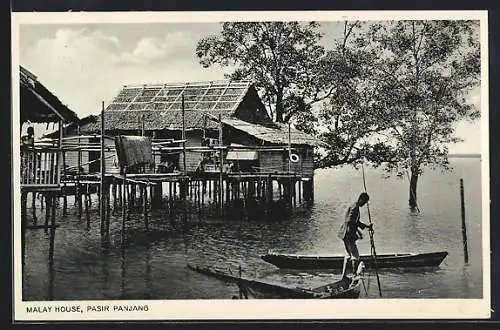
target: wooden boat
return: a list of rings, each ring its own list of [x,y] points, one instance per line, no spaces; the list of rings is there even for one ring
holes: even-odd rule
[[[188,268],[199,273],[215,277],[224,281],[236,283],[239,287],[240,291],[240,295],[247,299],[251,297],[262,299],[329,299],[352,298],[358,298],[360,294],[360,288],[362,280],[362,274],[365,266],[361,263],[356,274],[351,276],[344,276],[339,281],[311,289],[286,287],[242,277],[238,277],[224,272],[217,269],[200,267],[195,265],[187,264]]]
[[[282,269],[299,269],[303,270],[310,269],[337,269],[342,268],[344,256],[321,256],[301,255],[285,254],[269,253],[260,257],[264,260]],[[448,254],[445,250],[441,252],[423,253],[384,254],[377,255],[377,264],[378,268],[413,267],[438,267]],[[374,261],[371,255],[363,255],[359,257],[364,263],[367,268],[374,268]]]

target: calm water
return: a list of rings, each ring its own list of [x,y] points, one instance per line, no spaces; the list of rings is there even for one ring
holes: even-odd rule
[[[229,298],[237,293],[237,287],[186,269],[186,263],[214,266],[223,269],[242,267],[244,274],[267,281],[292,286],[313,287],[337,280],[340,274],[327,272],[294,272],[280,270],[258,258],[269,249],[286,253],[344,254],[343,244],[337,239],[336,234],[346,208],[357,196],[363,187],[361,172],[346,167],[340,169],[318,170],[315,177],[315,204],[309,209],[298,212],[289,218],[280,220],[202,219],[192,216],[184,222],[177,218],[169,218],[163,211],[153,211],[150,234],[145,235],[140,213],[128,223],[126,243],[123,249],[120,244],[121,219],[118,212],[111,220],[111,242],[107,247],[101,244],[97,209],[92,211],[90,230],[86,228],[85,214],[80,220],[72,208],[66,218],[57,217],[61,226],[56,230],[54,264],[51,270],[48,261],[49,236],[42,230],[28,230],[26,237],[25,273],[23,277],[23,300],[177,299]],[[394,178],[385,179],[379,170],[366,169],[367,188],[371,196],[370,208],[375,227],[375,241],[378,253],[391,252],[420,252],[445,250],[450,253],[439,268],[381,270],[380,277],[384,298],[482,298],[481,206],[480,159],[452,159],[453,172],[427,171],[419,182],[418,190],[420,214],[411,216],[407,206],[408,181]],[[459,177],[464,177],[470,264],[464,265],[460,222]],[[367,278],[368,296],[363,291],[361,297],[377,298],[378,293],[375,273],[369,272]],[[361,253],[370,254],[369,238],[366,234],[365,239],[357,243]],[[362,211],[363,219],[368,220],[365,207]]]

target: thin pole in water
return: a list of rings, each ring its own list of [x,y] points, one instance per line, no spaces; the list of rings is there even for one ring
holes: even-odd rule
[[[376,253],[375,245],[373,235],[373,229],[369,230],[370,237],[371,251],[374,262],[377,281],[379,293],[379,296],[382,297],[382,294],[380,280],[378,271],[378,267]],[[362,170],[363,184],[365,193],[367,192],[365,176],[364,168],[364,164],[362,162]],[[370,213],[369,202],[367,202],[367,210],[369,219],[369,223],[372,224],[371,215]]]
[[[101,230],[101,234],[104,234],[105,228],[105,221],[106,211],[104,205],[105,196],[104,191],[105,187],[104,186],[105,174],[104,139],[105,130],[104,115],[104,102],[102,102],[101,119],[101,127],[100,160],[100,195],[99,202],[100,210]]]
[[[464,257],[464,261],[467,265],[468,261],[468,254],[467,233],[466,228],[465,213],[464,192],[464,187],[463,180],[461,177],[460,182],[460,187],[461,207],[461,217],[462,235],[463,241]]]

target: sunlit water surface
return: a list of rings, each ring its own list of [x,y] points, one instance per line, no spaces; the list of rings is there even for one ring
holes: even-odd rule
[[[191,271],[185,267],[187,263],[217,267],[224,270],[242,268],[244,275],[265,281],[295,287],[313,287],[337,280],[340,273],[329,271],[303,272],[280,270],[259,258],[270,249],[287,253],[320,254],[344,254],[343,243],[335,236],[346,208],[363,189],[362,172],[347,167],[339,169],[319,170],[315,172],[315,201],[312,207],[296,212],[287,219],[243,219],[239,217],[205,219],[191,214],[185,222],[180,217],[170,218],[163,211],[153,210],[150,233],[145,233],[141,213],[134,214],[127,225],[125,248],[120,245],[121,218],[119,209],[111,219],[111,240],[109,245],[101,244],[98,212],[94,201],[89,230],[84,216],[77,217],[72,198],[67,218],[58,217],[59,226],[55,236],[54,263],[51,270],[48,261],[49,235],[42,230],[29,230],[26,235],[26,252],[23,282],[23,295],[26,300],[164,299],[227,299],[238,293],[237,287]],[[407,208],[408,180],[384,178],[382,170],[366,169],[367,189],[371,196],[370,209],[375,226],[375,242],[377,253],[392,252],[426,252],[447,250],[449,254],[439,268],[397,269],[379,271],[384,298],[482,298],[481,201],[480,159],[452,159],[453,172],[427,171],[419,182],[418,192],[420,213],[412,216]],[[464,266],[461,225],[459,178],[464,178],[469,256],[469,264]],[[368,293],[362,292],[361,297],[377,298],[378,292],[375,274],[369,270],[365,281]],[[369,237],[357,243],[362,254],[370,254]],[[364,207],[361,218],[367,221],[367,213]]]

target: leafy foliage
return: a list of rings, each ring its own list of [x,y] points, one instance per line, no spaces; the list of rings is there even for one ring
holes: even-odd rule
[[[288,122],[292,116],[307,108],[291,106],[298,99],[302,99],[305,105],[309,105],[327,97],[324,91],[329,82],[317,75],[320,61],[324,55],[325,49],[317,43],[321,36],[318,30],[318,23],[314,22],[305,23],[293,22],[227,22],[222,24],[222,30],[220,35],[212,35],[202,39],[197,44],[196,53],[202,65],[206,67],[216,64],[223,66],[234,66],[235,70],[229,77],[233,79],[251,79],[256,83],[256,87],[262,92],[262,99],[277,122]],[[286,100],[291,101],[285,105]]]

